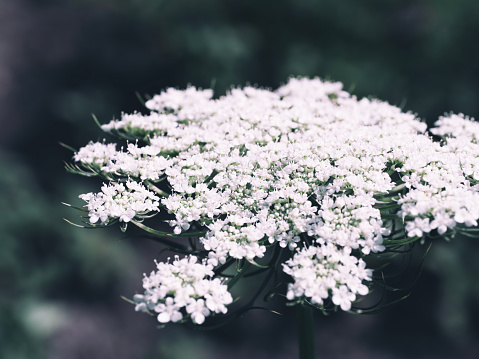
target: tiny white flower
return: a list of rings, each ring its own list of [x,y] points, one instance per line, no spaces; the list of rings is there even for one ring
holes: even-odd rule
[[[334,304],[340,306],[342,310],[347,311],[351,309],[351,302],[355,300],[356,296],[348,290],[348,288],[344,285],[343,285],[338,288],[333,288],[333,293],[332,300]]]

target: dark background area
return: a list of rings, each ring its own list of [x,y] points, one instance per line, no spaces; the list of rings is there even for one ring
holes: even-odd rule
[[[449,110],[479,118],[479,2],[471,0],[365,1],[263,0],[0,0],[0,357],[8,359],[153,358],[297,358],[295,316],[279,299],[272,306],[285,315],[279,316],[266,312],[253,312],[218,331],[199,332],[174,325],[157,331],[154,318],[134,312],[132,306],[120,298],[141,291],[141,275],[154,269],[153,260],[159,249],[156,244],[115,229],[88,231],[68,225],[61,218],[78,219],[78,212],[60,204],[64,202],[81,205],[78,194],[97,190],[98,182],[66,174],[62,162],[71,160],[71,153],[59,145],[60,141],[77,148],[104,137],[90,117],[93,112],[103,123],[122,113],[143,109],[135,94],[154,94],[169,86],[184,88],[189,84],[205,88],[212,86],[219,97],[232,86],[255,85],[276,89],[291,76],[317,76],[343,82],[346,89],[360,97],[374,96],[416,113],[430,124]],[[318,355],[322,358],[479,358],[479,285],[478,238],[456,238],[452,243],[434,242],[421,276],[408,299],[375,316],[356,316],[343,313],[315,317]]]

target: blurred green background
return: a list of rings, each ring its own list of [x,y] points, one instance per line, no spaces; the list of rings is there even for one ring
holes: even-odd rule
[[[150,272],[159,247],[133,235],[123,234],[116,228],[94,231],[78,229],[62,221],[63,216],[76,221],[78,213],[60,204],[66,202],[79,205],[78,194],[96,190],[98,182],[65,174],[62,162],[71,160],[71,153],[58,145],[59,140],[78,149],[89,141],[104,138],[90,117],[93,112],[103,123],[125,111],[143,110],[134,93],[153,94],[166,87],[212,87],[219,96],[233,85],[255,84],[276,89],[292,75],[318,76],[339,81],[359,97],[371,95],[417,113],[430,124],[447,111],[461,112],[479,119],[479,1],[470,0],[362,0],[321,1],[305,0],[0,0],[0,245],[0,359],[155,358],[296,358],[295,314],[277,305],[284,317],[257,311],[220,330],[205,333],[174,326],[156,331],[154,319],[133,312],[133,308],[119,297],[141,291],[142,272]],[[333,315],[315,317],[318,353],[324,358],[479,358],[479,261],[479,238],[457,239],[452,243],[435,242],[418,283],[407,300],[376,316]]]

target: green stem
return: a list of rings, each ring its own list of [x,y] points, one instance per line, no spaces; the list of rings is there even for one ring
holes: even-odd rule
[[[299,355],[299,359],[315,359],[315,352],[314,331],[313,310],[311,306],[307,305],[297,305],[297,319],[298,333]]]
[[[169,197],[170,194],[160,189],[150,182],[149,181],[145,181],[148,187],[155,192],[161,196],[165,198]]]
[[[229,290],[242,278],[246,271],[250,266],[251,264],[248,262],[246,262],[237,272],[235,276],[229,280],[228,279],[227,286],[228,290]]]

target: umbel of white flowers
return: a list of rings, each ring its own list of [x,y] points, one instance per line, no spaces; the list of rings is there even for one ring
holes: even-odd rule
[[[136,310],[156,314],[160,323],[191,321],[201,325],[211,314],[227,312],[227,307],[233,300],[229,290],[248,271],[244,263],[255,265],[265,258],[271,258],[267,270],[282,270],[291,278],[284,294],[290,302],[312,304],[320,308],[327,303],[348,312],[359,295],[367,295],[374,271],[366,266],[367,257],[430,236],[451,236],[457,232],[466,233],[476,226],[479,215],[479,124],[462,114],[442,116],[430,133],[437,136],[435,141],[427,131],[427,126],[414,115],[382,101],[357,98],[342,90],[342,84],[318,79],[293,79],[275,91],[249,87],[232,89],[227,95],[214,100],[212,91],[190,87],[184,90],[170,88],[146,102],[149,113],[122,114],[121,118],[101,126],[104,131],[128,142],[118,150],[116,144],[102,142],[90,143],[75,153],[73,165],[67,167],[72,172],[103,177],[105,181],[100,192],[80,195],[86,203],[90,225],[100,227],[117,222],[134,224],[159,237],[195,237],[200,248],[183,258],[157,264],[157,270],[143,278],[144,293],[133,296]],[[166,233],[145,225],[144,220],[161,212],[170,214],[172,232]],[[226,267],[238,268],[236,275],[228,279],[223,274]]]

